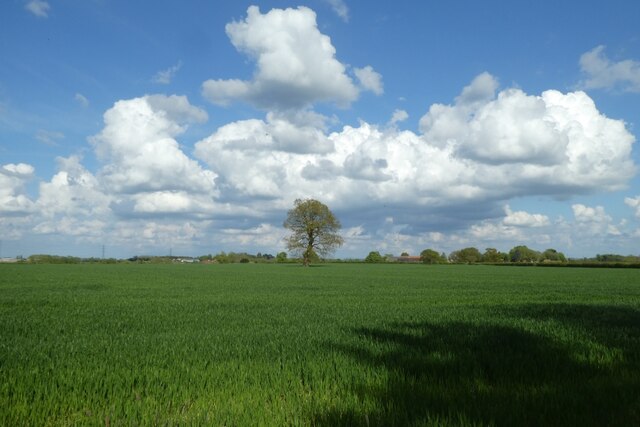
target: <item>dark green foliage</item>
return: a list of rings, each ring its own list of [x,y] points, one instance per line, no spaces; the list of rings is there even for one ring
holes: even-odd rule
[[[531,263],[536,262],[540,260],[541,256],[540,252],[536,251],[525,246],[516,246],[510,250],[509,254],[509,258],[511,262],[526,262]]]
[[[632,269],[607,269],[458,266],[331,264],[305,269],[286,264],[252,264],[245,265],[161,264],[0,265],[0,425],[306,425],[327,426],[482,425],[513,426],[570,425],[640,425],[640,271]]]
[[[447,262],[446,256],[445,258],[443,254],[442,255],[436,251],[432,249],[426,249],[421,252],[420,257],[421,261],[425,264],[442,264]]]
[[[385,262],[385,258],[383,258],[381,254],[377,251],[373,251],[369,253],[365,259],[366,264],[367,263],[380,263]]]
[[[499,263],[508,262],[509,258],[508,254],[503,253],[494,248],[487,248],[482,256],[482,261],[486,263]]]
[[[482,255],[477,248],[473,247],[469,247],[457,251],[453,251],[449,256],[449,260],[454,263],[463,263],[470,264],[477,263],[482,261]]]
[[[567,261],[566,257],[565,256],[562,252],[559,252],[554,249],[547,249],[542,253],[540,257],[540,261],[545,262],[555,262],[566,263]]]

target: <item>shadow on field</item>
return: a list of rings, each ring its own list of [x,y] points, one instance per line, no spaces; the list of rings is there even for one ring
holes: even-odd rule
[[[483,323],[405,323],[386,328],[363,328],[354,331],[362,343],[354,347],[330,345],[377,371],[384,370],[388,376],[387,382],[375,387],[364,383],[352,385],[360,401],[375,401],[375,409],[366,413],[357,410],[343,411],[338,410],[317,414],[312,424],[323,426],[351,425],[394,426],[433,424],[440,425],[595,425],[599,426],[640,425],[640,310],[615,306],[555,305],[522,305],[499,313],[497,317],[510,326]],[[529,324],[529,331],[515,325]]]

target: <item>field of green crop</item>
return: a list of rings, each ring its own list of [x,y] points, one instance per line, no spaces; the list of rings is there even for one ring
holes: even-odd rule
[[[252,425],[379,426],[432,425],[640,425],[640,270],[470,266],[374,265],[327,265],[305,268],[294,265],[0,265],[0,425],[206,425],[245,426]]]

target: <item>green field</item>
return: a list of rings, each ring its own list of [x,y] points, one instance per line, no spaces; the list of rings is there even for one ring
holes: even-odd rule
[[[491,425],[517,426],[530,425],[640,425],[640,270],[514,267],[337,264],[306,268],[293,265],[0,265],[0,426],[39,425],[314,425],[318,426]]]

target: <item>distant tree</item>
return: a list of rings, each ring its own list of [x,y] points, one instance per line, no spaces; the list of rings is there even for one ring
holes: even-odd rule
[[[488,263],[499,263],[507,261],[508,255],[501,252],[494,248],[487,248],[482,256],[482,261]]]
[[[476,263],[482,261],[482,255],[477,248],[473,247],[470,247],[455,251],[453,251],[449,256],[449,260],[454,263]]]
[[[401,255],[402,257],[406,257],[410,256],[408,252],[402,252]]]
[[[231,261],[230,257],[223,251],[214,256],[213,259],[219,263],[223,264],[228,263],[232,262]]]
[[[385,261],[385,260],[378,251],[373,251],[369,253],[365,259],[365,262],[370,263],[381,263]]]
[[[624,262],[626,257],[622,255],[616,254],[597,254],[596,256],[596,260],[600,262]]]
[[[287,253],[285,252],[279,252],[276,256],[276,262],[281,263],[283,263],[287,261]]]
[[[567,262],[565,255],[561,252],[559,252],[554,249],[550,248],[551,249],[546,249],[542,254],[539,260],[543,261],[559,262],[563,263]]]
[[[326,205],[314,199],[297,199],[294,203],[294,208],[289,211],[283,225],[287,229],[291,230],[292,234],[286,239],[287,249],[302,256],[304,266],[308,266],[313,259],[330,254],[343,243],[343,239],[338,233],[341,227],[340,223]]]
[[[421,261],[425,264],[437,264],[446,263],[446,258],[433,249],[426,249],[421,252],[420,257]]]
[[[509,258],[511,262],[538,262],[541,256],[540,252],[531,249],[523,245],[519,245],[521,246],[516,246],[510,250],[509,254]]]

